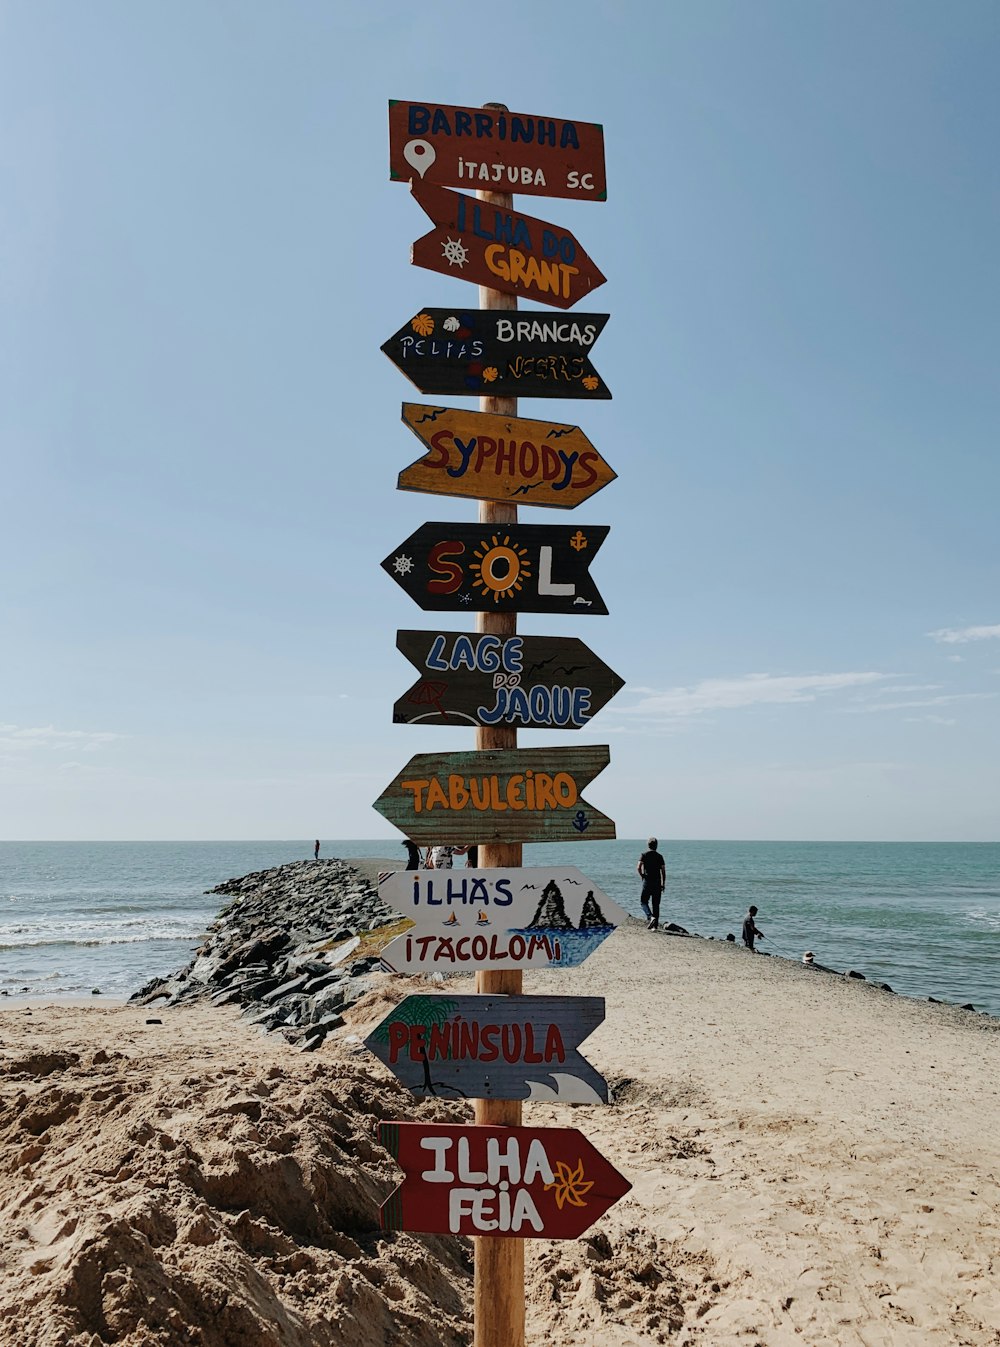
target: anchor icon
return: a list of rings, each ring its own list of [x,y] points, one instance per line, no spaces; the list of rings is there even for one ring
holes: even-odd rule
[[[571,547],[578,551],[585,549],[588,545],[588,539],[579,528],[576,533],[569,540]]]
[[[572,821],[572,825],[578,832],[582,833],[588,829],[590,825],[590,821],[583,810],[577,812]]]

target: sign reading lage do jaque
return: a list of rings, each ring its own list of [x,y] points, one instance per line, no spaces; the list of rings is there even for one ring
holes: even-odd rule
[[[421,754],[415,754],[374,803],[374,808],[417,844],[606,840],[615,838],[615,823],[582,798],[582,792],[611,760],[607,745]]]
[[[606,615],[608,610],[589,572],[590,562],[610,531],[608,526],[576,526],[505,524],[458,524],[447,521],[426,522],[382,561],[382,567],[424,611],[512,611]]]
[[[610,315],[589,313],[554,315],[542,312],[456,309],[426,308],[415,315],[380,348],[389,358],[424,394],[567,398],[593,400],[610,399],[611,392],[588,357]]]
[[[546,1100],[573,1103],[608,1104],[608,1083],[577,1050],[579,1044],[604,1021],[605,999],[596,997],[416,994],[402,1000],[365,1039],[365,1046],[391,1070],[396,1079],[417,1096]]]
[[[578,638],[487,634],[413,630],[397,631],[397,647],[421,676],[394,705],[394,723],[444,725],[500,725],[540,729],[580,729],[624,686],[624,681]]]
[[[508,112],[500,110],[389,100],[390,179],[407,182],[416,177],[429,184],[599,201],[607,199],[603,127],[599,124]]]
[[[564,968],[579,966],[628,917],[624,911],[575,867],[563,866],[557,868],[525,867],[392,872],[379,878],[379,895],[388,907],[413,921],[413,926],[387,944],[380,957],[385,970],[399,973],[456,972],[490,969]]]
[[[439,187],[418,187],[415,183],[411,189],[414,197],[436,227],[411,245],[412,264],[559,308],[569,308],[605,282],[606,278],[570,232],[544,221]]]
[[[566,509],[575,508],[617,477],[581,429],[574,425],[422,404],[403,403],[402,420],[427,449],[426,454],[399,474],[398,489],[443,495],[487,499]]]
[[[380,1227],[444,1234],[517,1237],[577,1238],[633,1186],[576,1130],[442,1124],[380,1122],[379,1139],[404,1171],[404,1180],[380,1208]]]

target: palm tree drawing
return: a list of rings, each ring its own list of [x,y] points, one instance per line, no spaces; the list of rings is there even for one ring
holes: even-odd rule
[[[374,1040],[388,1045],[389,1027],[391,1023],[402,1023],[410,1026],[419,1025],[428,1030],[432,1025],[443,1026],[457,1007],[457,1001],[437,996],[409,996],[397,1009],[393,1016],[385,1020],[370,1037]],[[414,1093],[425,1093],[438,1097],[439,1091],[447,1091],[462,1098],[466,1097],[464,1092],[453,1086],[433,1081],[425,1047],[421,1053],[423,1072],[423,1082],[421,1086],[409,1086]]]

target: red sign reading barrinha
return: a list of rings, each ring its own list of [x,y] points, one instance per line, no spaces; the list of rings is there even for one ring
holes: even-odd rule
[[[427,184],[598,201],[607,199],[603,127],[598,124],[515,113],[497,109],[464,107],[389,100],[390,178],[398,182],[419,179]]]

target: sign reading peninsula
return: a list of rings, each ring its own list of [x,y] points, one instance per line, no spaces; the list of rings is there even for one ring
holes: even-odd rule
[[[463,843],[596,840],[614,839],[615,824],[581,797],[583,789],[607,766],[611,756],[607,745],[443,753],[414,755],[374,803],[374,808],[416,843],[435,845],[458,839]]]
[[[423,394],[440,395],[478,395],[599,400],[611,399],[611,392],[588,357],[608,320],[608,314],[578,313],[562,316],[536,312],[427,307],[415,315],[380,348]]]
[[[427,184],[598,201],[607,200],[603,127],[599,124],[508,112],[500,110],[389,100],[389,140],[390,180],[406,182],[418,177]]]
[[[440,187],[420,187],[412,185],[412,195],[436,227],[411,245],[411,261],[414,265],[559,308],[569,308],[605,282],[606,278],[569,231],[511,209],[502,208]]]
[[[405,973],[458,972],[487,969],[564,968],[579,966],[626,918],[626,913],[574,866],[554,868],[531,867],[391,872],[379,877],[379,895],[387,906],[408,918],[414,925],[388,943],[381,952],[382,966],[388,971]]]
[[[397,647],[421,676],[394,705],[394,723],[448,725],[471,724],[571,730],[581,728],[624,686],[624,681],[578,638],[566,637],[499,636],[495,634],[407,630],[397,632]]]
[[[605,1020],[605,1003],[602,997],[454,995],[420,994],[405,997],[365,1039],[365,1045],[405,1087],[418,1096],[544,1100],[592,1104],[608,1104],[608,1083],[577,1050],[579,1044]]]
[[[424,611],[519,611],[605,615],[608,610],[589,572],[590,562],[611,530],[606,526],[578,526],[503,524],[460,524],[444,521],[425,523],[381,562],[382,567]]]
[[[442,1234],[550,1238],[577,1238],[633,1186],[576,1129],[511,1127],[385,1122],[379,1124],[379,1139],[404,1171],[404,1180],[379,1209],[382,1230],[410,1230]]]
[[[423,457],[400,472],[397,489],[437,494],[523,503],[529,505],[570,509],[587,500],[617,476],[578,426],[475,411],[406,403],[402,404],[402,420],[428,449]]]

